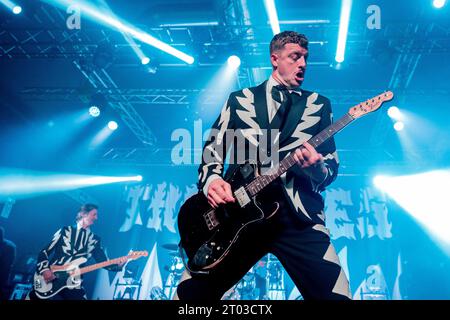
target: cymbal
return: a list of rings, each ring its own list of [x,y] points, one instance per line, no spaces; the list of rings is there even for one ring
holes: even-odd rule
[[[179,257],[180,256],[178,251],[176,252],[169,252],[170,257],[171,256],[174,256]]]
[[[163,247],[162,248],[173,251],[178,251],[178,245],[176,244],[165,244],[161,246]]]

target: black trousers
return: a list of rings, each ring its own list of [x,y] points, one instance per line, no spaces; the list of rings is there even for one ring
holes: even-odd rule
[[[268,253],[274,254],[279,260],[299,290],[305,300],[330,300],[351,299],[348,280],[339,263],[339,259],[331,242],[328,231],[322,224],[304,223],[290,207],[283,207],[271,218],[261,223],[254,224],[246,230],[238,240],[235,247],[223,261],[212,271],[208,274],[191,274],[192,278],[182,281],[177,288],[177,293],[180,300],[210,300],[215,301],[220,300],[224,293],[239,281],[249,270],[255,264]]]

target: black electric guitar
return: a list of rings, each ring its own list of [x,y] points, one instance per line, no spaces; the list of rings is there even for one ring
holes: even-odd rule
[[[134,251],[136,252],[131,252],[126,256],[106,261],[80,268],[78,267],[82,264],[86,262],[86,258],[78,258],[64,265],[52,265],[50,268],[56,277],[51,281],[47,282],[41,274],[37,273],[34,274],[33,288],[36,295],[41,299],[49,299],[65,288],[73,289],[81,286],[81,276],[82,274],[115,264],[119,264],[122,259],[133,260],[148,255],[148,251]]]
[[[178,223],[180,238],[179,246],[181,255],[188,270],[194,273],[207,273],[221,262],[233,248],[233,246],[241,233],[251,224],[272,217],[279,208],[279,204],[275,202],[268,203],[257,195],[268,185],[283,174],[296,163],[292,152],[274,168],[262,175],[258,175],[259,169],[256,165],[247,163],[234,168],[232,172],[227,172],[227,181],[231,186],[236,202],[222,205],[216,210],[210,206],[203,192],[199,192],[188,199],[182,206],[178,215]],[[392,99],[394,95],[390,90],[386,92],[350,108],[347,114],[307,141],[311,145],[316,148],[356,119],[361,117],[380,108],[383,103]]]

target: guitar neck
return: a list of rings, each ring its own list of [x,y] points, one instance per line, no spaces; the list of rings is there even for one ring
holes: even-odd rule
[[[125,258],[127,256],[110,260],[109,260],[95,264],[81,268],[79,273],[82,274],[96,270],[102,268],[115,264],[119,264],[120,263],[120,259]]]
[[[284,159],[283,159],[277,167],[260,176],[259,176],[246,186],[246,190],[253,196],[260,192],[264,188],[270,183],[279,177],[283,174],[296,163],[292,152]],[[337,121],[333,123],[316,135],[307,141],[310,144],[315,148],[319,146],[336,134],[353,121],[355,119],[348,113],[347,113]]]

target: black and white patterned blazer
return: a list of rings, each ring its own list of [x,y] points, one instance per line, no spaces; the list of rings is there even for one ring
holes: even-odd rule
[[[87,230],[76,225],[71,226],[65,226],[57,231],[48,245],[39,253],[37,261],[37,272],[41,273],[46,270],[52,265],[63,265],[79,258],[86,258],[87,261],[92,256],[98,263],[109,259],[108,258],[101,245],[100,237],[94,234],[89,228]],[[122,269],[116,265],[112,265],[105,268],[111,271],[118,271]]]
[[[222,109],[221,113],[213,125],[211,134],[203,149],[202,163],[199,168],[198,188],[206,194],[210,182],[215,179],[224,175],[224,160],[234,140],[230,136],[230,132],[234,132],[245,140],[246,159],[256,161],[255,157],[261,150],[269,156],[273,156],[270,149],[271,141],[277,141],[279,147],[271,151],[276,152],[280,161],[306,141],[331,124],[333,116],[329,99],[314,92],[303,90],[298,91],[288,114],[284,127],[278,137],[265,143],[260,142],[275,138],[267,138],[265,132],[269,132],[273,125],[269,118],[268,105],[280,106],[278,102],[273,99],[269,93],[274,83],[273,77],[260,85],[231,93]],[[285,195],[293,208],[303,220],[316,224],[324,225],[325,218],[324,211],[324,201],[320,192],[324,191],[327,186],[336,179],[338,171],[338,159],[334,139],[331,138],[316,149],[324,156],[327,174],[324,180],[320,182],[315,182],[296,165],[280,177],[284,187]],[[238,162],[236,152],[243,148],[233,146],[228,159],[233,159],[234,163]]]

